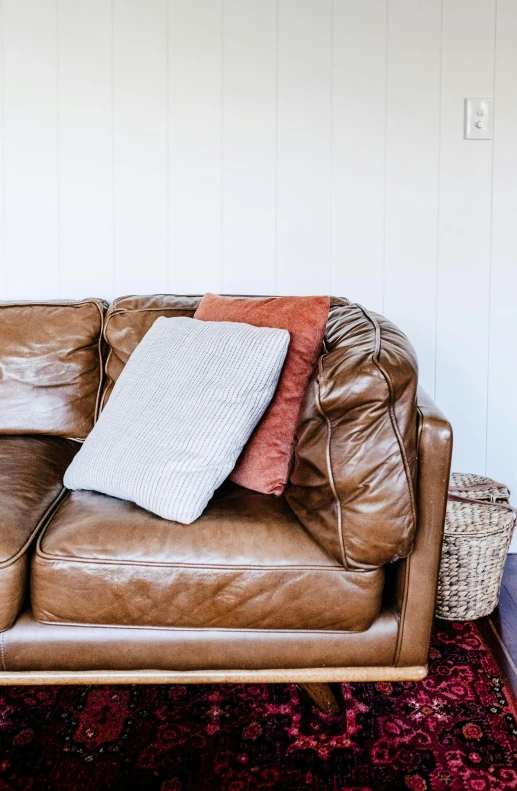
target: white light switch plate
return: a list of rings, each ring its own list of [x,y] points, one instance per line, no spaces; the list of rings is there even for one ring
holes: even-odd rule
[[[492,139],[493,119],[493,99],[487,98],[483,99],[479,98],[465,98],[464,139],[479,140],[485,140]]]

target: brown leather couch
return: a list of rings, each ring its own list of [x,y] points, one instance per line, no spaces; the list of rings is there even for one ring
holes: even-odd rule
[[[228,483],[219,489],[201,518],[189,527],[164,520],[132,504],[92,492],[65,492],[62,475],[90,429],[133,349],[158,316],[193,315],[200,297],[158,296],[120,298],[110,308],[101,300],[43,303],[4,303],[0,305],[0,683],[22,683],[288,681],[297,683],[424,678],[435,598],[452,440],[449,424],[425,393],[417,394],[416,356],[406,337],[387,320],[343,299],[332,299],[324,346],[299,415],[295,464],[285,497],[265,496]]]

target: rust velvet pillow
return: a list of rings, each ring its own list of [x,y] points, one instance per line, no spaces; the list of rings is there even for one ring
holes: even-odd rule
[[[294,448],[294,437],[298,414],[309,379],[320,353],[328,316],[330,299],[326,296],[257,298],[225,297],[208,293],[203,298],[194,317],[202,320],[240,322],[259,327],[266,327],[289,330],[290,341],[286,359],[274,398],[246,445],[230,477],[237,484],[262,493],[281,495],[289,479]]]

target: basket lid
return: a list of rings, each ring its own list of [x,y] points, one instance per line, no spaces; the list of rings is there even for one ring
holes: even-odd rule
[[[471,499],[495,502],[499,501],[508,502],[510,498],[510,490],[504,485],[487,477],[470,473],[452,473],[450,480],[449,493],[453,494]]]
[[[487,502],[477,504],[449,501],[447,505],[445,524],[445,534],[476,535],[480,537],[496,533],[507,532],[512,532],[515,521],[514,512],[509,508],[493,507]]]

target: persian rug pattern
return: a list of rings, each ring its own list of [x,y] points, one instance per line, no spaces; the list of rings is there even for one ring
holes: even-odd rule
[[[439,623],[433,637],[429,676],[421,683],[340,684],[341,712],[335,716],[321,714],[304,699],[295,685],[264,685],[89,687],[0,687],[0,791],[95,791],[252,791],[256,789],[290,791],[378,791],[404,789],[415,791],[517,791],[517,728],[514,703],[485,644],[474,625]]]

